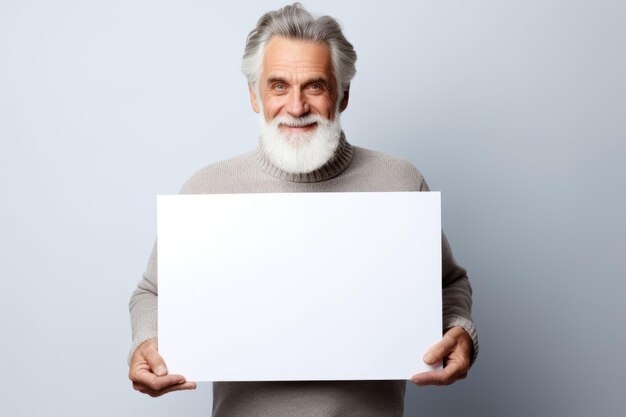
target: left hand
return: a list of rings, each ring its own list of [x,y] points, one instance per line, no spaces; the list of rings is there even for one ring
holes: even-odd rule
[[[439,362],[443,361],[444,365],[443,369],[425,372],[413,375],[410,381],[419,386],[432,385],[449,385],[466,377],[471,365],[471,360],[473,353],[473,342],[468,333],[462,327],[456,326],[447,330],[441,340],[430,348],[424,356],[424,362],[429,365],[433,365]]]

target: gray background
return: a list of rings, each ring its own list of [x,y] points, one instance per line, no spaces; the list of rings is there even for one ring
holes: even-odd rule
[[[626,123],[625,5],[617,1],[490,1],[304,2],[314,12],[338,16],[359,53],[358,70],[343,121],[350,142],[408,158],[424,173],[433,189],[442,191],[444,226],[459,261],[468,268],[475,290],[475,318],[482,344],[481,354],[468,379],[449,388],[408,386],[406,415],[451,416],[455,411],[467,416],[618,416],[622,407],[625,373],[624,293],[625,201],[623,188]],[[257,117],[250,109],[239,62],[246,35],[262,12],[281,6],[283,2],[133,1],[0,1],[0,234],[1,416],[210,415],[210,384],[201,384],[196,392],[176,393],[156,400],[133,392],[127,379],[126,352],[131,339],[127,309],[128,297],[143,271],[155,234],[155,194],[176,193],[182,182],[201,166],[248,150],[256,145]]]

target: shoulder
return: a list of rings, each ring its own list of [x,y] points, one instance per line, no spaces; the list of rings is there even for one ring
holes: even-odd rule
[[[424,178],[420,171],[408,159],[378,151],[360,147],[354,145],[354,156],[352,164],[352,168],[363,173],[369,173],[382,180],[386,179],[392,181],[397,184],[402,188],[409,188],[417,190],[422,190],[426,187]]]
[[[366,163],[375,163],[380,164],[386,167],[392,167],[396,169],[403,170],[410,174],[420,173],[417,169],[408,159],[374,150],[369,149],[353,145],[355,157]]]
[[[231,158],[215,162],[207,165],[195,172],[183,185],[180,190],[180,194],[192,194],[218,192],[226,192],[234,182],[248,171],[252,169],[254,158],[254,150]]]

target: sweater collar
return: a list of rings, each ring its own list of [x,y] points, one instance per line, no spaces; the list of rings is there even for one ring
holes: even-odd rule
[[[353,147],[346,141],[344,132],[342,130],[338,146],[333,157],[321,167],[309,173],[293,173],[285,171],[273,164],[268,157],[260,140],[255,152],[255,156],[257,161],[265,172],[275,177],[289,182],[306,183],[311,183],[323,181],[333,178],[342,173],[349,165],[353,158]]]

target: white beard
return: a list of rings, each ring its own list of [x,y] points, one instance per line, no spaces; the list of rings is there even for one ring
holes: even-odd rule
[[[309,173],[321,167],[333,157],[338,147],[341,134],[341,127],[339,117],[339,112],[336,112],[334,120],[329,120],[317,115],[311,115],[298,118],[287,116],[277,116],[270,123],[266,122],[262,112],[260,116],[261,130],[261,141],[267,156],[274,165],[283,170],[290,173]],[[313,131],[298,133],[284,133],[279,128],[280,123],[292,126],[305,126],[314,123],[318,123]]]

